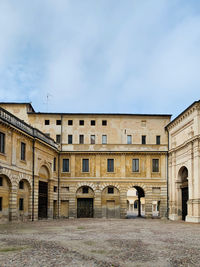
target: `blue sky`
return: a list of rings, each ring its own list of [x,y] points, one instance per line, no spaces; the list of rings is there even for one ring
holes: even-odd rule
[[[132,113],[167,113],[176,115],[182,111],[194,101],[200,99],[200,0],[83,0],[36,0],[32,1],[22,0],[0,0],[0,101],[32,102],[36,111],[71,112],[109,112]],[[47,106],[47,94],[49,99]]]

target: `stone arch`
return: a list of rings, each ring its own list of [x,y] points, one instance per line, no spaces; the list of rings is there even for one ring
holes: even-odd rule
[[[27,220],[31,218],[31,201],[32,197],[31,192],[31,185],[28,179],[22,178],[23,179],[19,180],[17,188],[17,215],[18,219],[23,221]]]
[[[82,185],[76,190],[76,194],[77,212],[77,218],[92,218],[94,214],[94,209],[93,211],[95,193],[92,187],[91,187],[87,185]]]
[[[185,220],[187,215],[188,215],[188,203],[187,203],[189,199],[189,193],[188,176],[188,168],[185,166],[183,166],[179,169],[178,174],[178,189],[179,187],[178,194],[178,206],[180,207],[180,211],[182,216],[182,220]]]
[[[0,220],[6,221],[11,220],[11,212],[12,194],[12,185],[11,180],[8,176],[4,174],[0,174],[0,197],[1,205],[0,216]]]
[[[119,184],[115,183],[111,183],[113,182],[109,183],[105,183],[99,186],[100,190],[103,191],[106,187],[111,186],[115,187],[116,188],[120,191],[120,187]]]
[[[39,170],[38,174],[40,178],[49,179],[51,176],[51,172],[48,166],[46,165],[41,165],[39,169]]]
[[[145,191],[146,187],[144,184],[140,183],[132,183],[127,186],[127,191],[126,196],[130,203],[131,201],[132,203],[132,207],[127,210],[127,217],[129,218],[133,217],[138,216],[138,217],[145,216]],[[136,200],[137,202],[137,210],[135,207]]]
[[[90,187],[95,193],[96,187],[97,189],[96,185],[92,184],[94,183],[86,182],[80,182],[82,183],[78,183],[74,188],[75,192],[77,192],[77,190],[81,187],[86,186]]]
[[[111,183],[112,184],[106,184],[103,189],[101,194],[102,210],[102,217],[111,218],[120,218],[120,192],[119,188],[116,187],[115,184]]]

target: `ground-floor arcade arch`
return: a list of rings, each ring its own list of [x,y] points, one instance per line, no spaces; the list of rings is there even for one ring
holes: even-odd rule
[[[94,209],[93,211],[94,203],[94,192],[92,188],[86,185],[84,186],[79,187],[76,193],[77,209],[77,218],[92,218],[94,215]]]
[[[27,220],[31,218],[31,208],[32,210],[31,201],[31,187],[29,183],[26,179],[21,179],[18,184],[17,193],[17,216],[21,221]]]
[[[105,218],[120,218],[120,192],[118,188],[112,185],[108,185],[110,186],[106,186],[102,191],[101,201],[102,211],[102,217]]]
[[[10,205],[11,201],[11,182],[9,178],[5,175],[1,175],[0,178],[0,220],[3,221],[7,221],[11,219],[11,209]]]

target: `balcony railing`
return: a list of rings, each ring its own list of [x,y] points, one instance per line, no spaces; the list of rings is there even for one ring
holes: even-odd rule
[[[21,130],[35,138],[37,138],[47,143],[56,148],[58,148],[58,146],[55,141],[51,138],[46,136],[45,134],[38,130],[39,129],[34,128],[18,118],[4,109],[0,107],[0,118],[4,121]]]

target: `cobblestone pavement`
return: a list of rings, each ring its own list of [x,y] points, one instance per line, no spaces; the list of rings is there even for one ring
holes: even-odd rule
[[[111,220],[99,219],[77,219],[73,220],[63,220],[43,221],[24,223],[11,223],[0,226],[0,267],[42,266],[43,267],[50,266],[55,267],[59,266],[82,267],[107,267],[156,266],[175,266],[179,267],[184,266],[200,266],[200,224],[193,224],[182,222],[173,222],[165,220],[147,219],[115,219]]]

